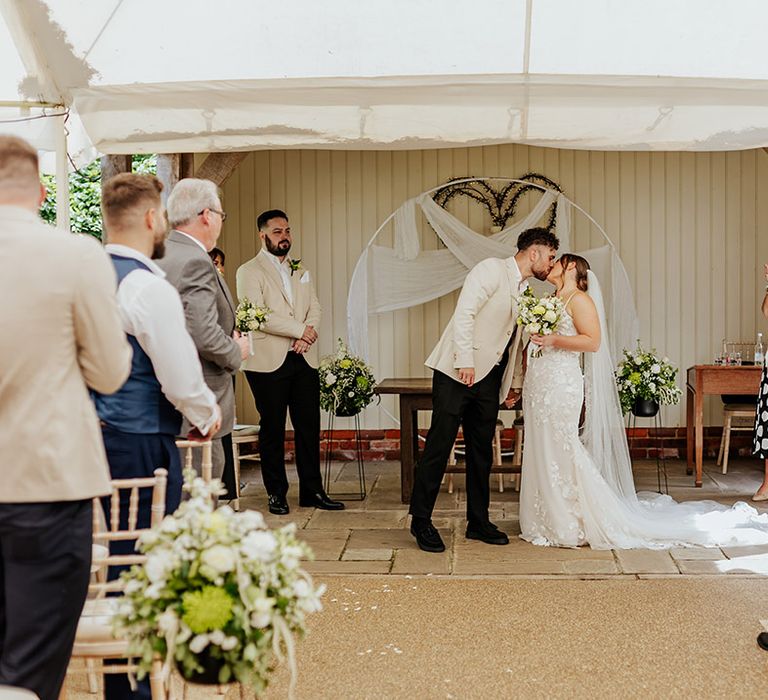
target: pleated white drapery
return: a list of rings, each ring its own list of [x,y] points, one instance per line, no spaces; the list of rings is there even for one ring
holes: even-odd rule
[[[572,202],[561,193],[542,187],[541,197],[530,213],[521,220],[494,234],[486,236],[475,232],[432,199],[433,190],[406,201],[382,224],[358,259],[349,288],[347,310],[349,344],[353,352],[369,361],[368,318],[370,314],[389,312],[419,305],[440,297],[461,287],[468,271],[483,259],[490,257],[508,257],[516,253],[516,240],[521,232],[539,224],[552,205],[556,205],[556,233],[561,242],[560,252],[571,251],[570,237]],[[612,243],[600,226],[590,218],[606,239],[606,246],[580,252],[589,261],[605,292],[610,351],[615,360],[625,347],[632,347],[638,336],[639,322],[627,273]],[[420,211],[446,248],[426,251],[421,249],[418,219]],[[375,244],[378,235],[391,220],[394,225],[394,246],[390,248]],[[486,179],[511,181],[505,178],[479,178]]]

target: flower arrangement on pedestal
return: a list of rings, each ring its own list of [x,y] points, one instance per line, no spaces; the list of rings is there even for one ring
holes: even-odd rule
[[[140,677],[149,671],[156,656],[165,660],[165,672],[175,667],[186,680],[214,683],[240,682],[260,694],[267,685],[271,671],[286,655],[295,681],[294,636],[304,634],[307,615],[320,610],[324,586],[315,586],[307,573],[300,567],[300,559],[312,557],[309,548],[296,538],[294,524],[272,531],[266,528],[262,515],[253,511],[235,512],[227,506],[214,509],[212,496],[221,488],[218,480],[208,484],[188,474],[191,499],[183,502],[174,514],[166,516],[160,526],[141,535],[137,548],[148,556],[145,565],[136,565],[122,575],[126,588],[115,619],[115,633],[130,640],[129,653],[137,657]]]
[[[622,361],[618,365],[616,374],[617,384],[622,410],[625,414],[631,411],[640,416],[653,416],[658,410],[659,405],[673,405],[679,402],[682,392],[676,383],[678,369],[672,365],[667,357],[659,358],[655,350],[645,351],[639,343],[635,351],[625,350]]]
[[[320,407],[338,416],[354,416],[371,403],[374,397],[375,378],[372,371],[362,359],[350,354],[345,344],[339,338],[337,354],[322,359],[319,366],[320,392]]]

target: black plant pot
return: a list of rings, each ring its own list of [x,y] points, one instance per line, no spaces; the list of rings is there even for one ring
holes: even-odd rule
[[[659,403],[653,400],[637,398],[631,412],[638,417],[646,417],[648,418],[653,417],[659,412]]]
[[[199,664],[203,667],[203,671],[190,673],[186,672],[183,667],[178,668],[185,680],[191,683],[203,685],[219,685],[219,673],[221,669],[225,664],[225,660],[218,658],[214,658],[209,655],[207,650],[203,650],[197,657]]]
[[[360,411],[357,407],[351,406],[339,406],[334,410],[334,415],[338,417],[351,417],[357,415]]]

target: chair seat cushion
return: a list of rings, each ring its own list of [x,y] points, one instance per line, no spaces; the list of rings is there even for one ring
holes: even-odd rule
[[[242,437],[250,435],[258,435],[260,430],[260,425],[235,425],[233,431],[233,435],[237,437]]]
[[[754,414],[756,410],[756,404],[730,403],[724,405],[724,411],[732,412],[749,413]]]

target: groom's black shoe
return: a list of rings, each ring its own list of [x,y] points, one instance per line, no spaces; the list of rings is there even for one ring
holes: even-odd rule
[[[487,544],[500,545],[505,545],[509,544],[509,539],[507,535],[490,522],[479,525],[468,525],[465,535],[467,539],[479,540]]]
[[[431,520],[422,518],[413,518],[410,528],[410,532],[415,538],[420,549],[427,552],[439,553],[445,551],[445,545],[437,530],[434,527]]]
[[[277,515],[287,515],[289,512],[289,507],[285,497],[270,495],[268,501],[268,509],[270,513]]]
[[[299,503],[300,507],[312,507],[323,510],[345,510],[345,504],[339,501],[331,500],[323,491],[305,496],[300,496]]]

